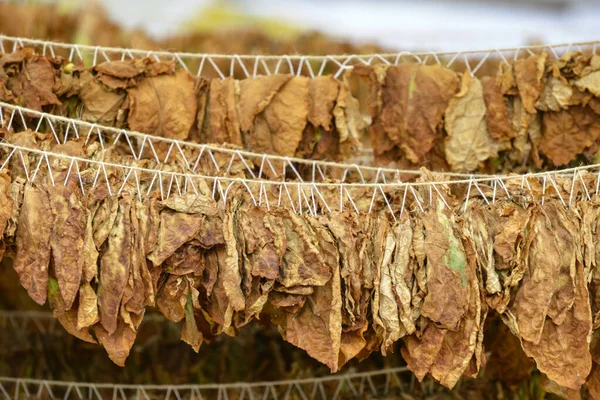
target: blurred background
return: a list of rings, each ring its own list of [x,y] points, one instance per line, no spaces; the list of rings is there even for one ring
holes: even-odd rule
[[[600,19],[600,2],[589,0],[428,0],[417,1],[397,0],[179,0],[111,0],[69,1],[19,1],[3,2],[0,12],[0,32],[11,35],[34,36],[90,44],[119,45],[149,48],[168,47],[180,50],[197,51],[294,53],[347,52],[372,49],[399,50],[429,50],[444,51],[512,47],[529,44],[577,42],[597,39],[595,27]],[[47,8],[44,16],[7,8],[17,5],[20,10]],[[223,31],[252,32],[251,38],[240,35],[227,36]],[[308,37],[320,37],[321,45],[301,43]],[[214,35],[212,43],[197,44],[207,35]],[[347,47],[329,47],[328,42],[346,42]],[[278,44],[265,46],[254,43],[263,39]],[[117,27],[119,31],[116,38],[106,39]],[[51,22],[47,17],[49,12],[58,14]],[[181,40],[182,36],[195,36],[195,40]]]

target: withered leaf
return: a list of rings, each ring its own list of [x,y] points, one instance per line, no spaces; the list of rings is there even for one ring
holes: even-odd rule
[[[125,98],[124,94],[106,88],[92,77],[90,73],[86,71],[80,80],[82,81],[82,87],[78,95],[84,106],[82,117],[85,121],[95,122],[110,126],[115,124],[118,112],[123,103]]]
[[[219,144],[226,143],[231,143],[235,145],[242,146],[245,144],[242,137],[240,129],[240,122],[236,105],[236,94],[239,90],[239,82],[230,77],[221,80],[217,79],[211,80],[207,110],[208,122],[208,136],[207,141]],[[252,106],[247,106],[241,115],[245,118],[249,118],[248,116],[253,110]],[[251,91],[245,93],[249,96]]]
[[[292,75],[280,74],[266,76],[261,76],[251,79],[244,79],[239,82],[239,98],[237,105],[240,127],[242,131],[247,132],[251,130],[255,117],[260,113],[268,106],[275,95],[292,77]]]
[[[573,160],[600,137],[600,116],[593,111],[588,107],[576,106],[572,106],[568,109],[557,112],[545,112],[543,118],[543,132],[539,148],[552,162],[555,165],[559,166],[564,165]]]
[[[6,172],[2,171],[0,174],[0,239],[4,237],[4,233],[7,226],[8,222],[12,216],[13,212],[13,199],[11,195],[11,178]]]
[[[445,147],[446,159],[454,171],[472,171],[487,159],[497,157],[499,146],[491,137],[486,122],[486,107],[483,95],[483,87],[481,81],[475,77],[471,77],[470,74],[464,73],[461,89],[449,103],[445,113],[445,126],[448,136],[445,141]]]
[[[283,218],[287,242],[287,247],[283,260],[279,281],[283,285],[287,287],[298,286],[324,286],[331,278],[331,272],[328,257],[331,252],[328,248],[334,249],[333,241],[328,233],[322,227],[315,231],[310,224],[310,217],[296,215],[290,210],[278,210],[278,214]]]
[[[486,122],[489,133],[492,139],[500,141],[500,140],[514,137],[514,133],[511,129],[508,110],[504,96],[497,86],[495,78],[489,77],[483,77],[481,81],[483,88],[483,93],[486,109]]]
[[[8,80],[8,88],[16,98],[20,99],[18,103],[28,108],[32,108],[38,111],[42,111],[42,107],[48,105],[60,105],[61,103],[53,92],[54,80],[54,69],[48,59],[42,56],[35,55],[27,58],[23,65],[22,71],[17,75]]]
[[[319,76],[310,80],[308,88],[309,92],[309,106],[308,121],[316,127],[321,127],[328,131],[331,129],[332,113],[339,90],[339,82],[329,74],[328,76]]]
[[[78,312],[74,309],[68,309],[60,293],[58,282],[55,278],[50,277],[48,283],[48,300],[50,307],[54,311],[54,315],[65,329],[70,334],[84,341],[91,343],[97,343],[88,330],[87,327],[80,328],[77,326],[78,320]]]
[[[130,198],[124,198],[119,200],[117,215],[115,221],[108,238],[106,248],[101,258],[100,262],[98,296],[98,302],[102,325],[109,335],[113,335],[117,328],[117,321],[122,298],[128,281],[131,265],[131,239]]]
[[[52,213],[48,194],[43,188],[31,185],[26,185],[24,190],[23,203],[19,217],[16,235],[16,254],[14,262],[14,268],[18,275],[22,286],[26,289],[31,298],[40,305],[44,304],[47,298],[48,270],[51,254],[50,239],[53,223]]]
[[[256,116],[254,126],[246,140],[248,147],[257,152],[263,152],[287,156],[294,156],[302,138],[303,132],[307,122],[309,102],[308,97],[308,91],[309,77],[294,77],[287,82],[273,97],[264,111]]]
[[[109,332],[103,328],[103,326],[98,324],[94,326],[94,330],[99,342],[106,350],[110,359],[119,366],[123,367],[125,366],[125,362],[133,346],[136,336],[136,332],[120,318],[113,334],[109,334]]]
[[[422,218],[425,228],[425,247],[427,258],[427,265],[428,287],[428,291],[421,308],[421,314],[437,323],[442,327],[453,330],[458,329],[460,322],[468,307],[468,266],[465,251],[459,236],[454,231],[455,227],[453,215],[447,216],[442,200],[438,200],[436,210],[425,213]]]
[[[98,313],[97,296],[93,287],[88,282],[83,282],[79,290],[79,296],[78,301],[79,303],[77,313],[77,320],[76,329],[80,330],[91,326],[100,321]]]
[[[516,60],[514,67],[516,82],[519,92],[520,97],[523,103],[525,110],[532,115],[536,112],[535,105],[542,91],[544,82],[544,77],[546,61],[548,57],[547,53],[543,52],[538,54]]]
[[[161,75],[153,77],[147,77],[141,80],[137,87],[129,89],[130,112],[128,122],[131,129],[142,132],[174,139],[186,140],[195,121],[197,105],[194,80],[185,69],[181,69],[170,75]]]
[[[82,277],[84,237],[87,219],[86,210],[82,200],[82,194],[77,179],[70,179],[66,185],[51,185],[47,187],[53,219],[53,224],[50,239],[54,264],[54,269],[59,285],[62,296],[69,310],[78,292]],[[65,181],[66,172],[58,175],[57,181]]]

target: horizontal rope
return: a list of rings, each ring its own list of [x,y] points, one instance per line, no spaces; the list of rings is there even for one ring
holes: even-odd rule
[[[509,52],[542,50],[551,48],[572,47],[593,46],[599,44],[600,40],[577,42],[568,42],[555,44],[526,45],[517,47],[480,49],[470,50],[435,52],[410,52],[404,51],[400,52],[380,53],[352,54],[314,55],[302,55],[298,54],[280,55],[229,54],[209,53],[174,52],[170,51],[158,51],[129,48],[97,46],[78,44],[74,44],[29,38],[0,35],[0,41],[5,41],[16,42],[22,45],[28,44],[33,45],[60,48],[70,50],[76,48],[87,51],[94,52],[100,52],[129,53],[142,56],[151,55],[163,56],[172,58],[177,56],[181,57],[201,59],[206,57],[210,57],[214,59],[226,59],[239,58],[247,60],[254,60],[258,58],[266,60],[278,60],[284,58],[288,58],[294,60],[319,60],[330,59],[343,60],[349,57],[372,58],[393,58],[404,55],[410,55],[423,56],[432,55],[443,56],[461,54],[479,54],[493,52]]]
[[[101,135],[100,131],[113,133],[115,137],[114,143],[124,136],[134,158],[139,159],[141,155],[141,150],[138,155],[133,148],[130,138],[141,140],[142,146],[148,143],[156,162],[167,163],[169,157],[174,150],[183,157],[188,167],[194,166],[191,172],[195,172],[196,162],[190,162],[183,152],[188,149],[200,150],[200,158],[206,150],[207,155],[216,166],[216,162],[213,153],[219,153],[226,154],[232,157],[230,163],[239,158],[246,166],[252,177],[254,173],[244,161],[244,157],[262,162],[278,161],[293,167],[292,163],[306,165],[312,168],[315,176],[317,167],[331,168],[342,170],[344,175],[349,171],[358,171],[359,175],[364,176],[364,172],[375,173],[377,178],[384,173],[397,175],[401,174],[422,175],[421,171],[368,166],[327,161],[306,159],[295,157],[289,157],[228,148],[215,145],[194,143],[152,135],[140,132],[112,127],[42,112],[28,108],[14,105],[0,101],[0,126],[11,129],[15,118],[15,112],[19,114],[21,120],[26,129],[25,115],[35,116],[40,119],[34,131],[38,132],[43,121],[48,121],[55,140],[60,144],[67,140],[67,136],[61,143],[52,124],[53,121],[74,127],[74,134],[76,138],[80,137],[78,127],[87,130],[86,143],[93,134]],[[165,143],[170,145],[164,160],[160,160],[153,146],[153,142]],[[438,174],[453,177],[469,177],[469,174],[446,172],[441,172]],[[11,110],[11,116],[6,122],[1,115],[4,109]],[[319,173],[325,178],[322,168]],[[272,163],[269,167],[275,172]],[[105,143],[100,142],[103,148]]]
[[[252,387],[258,387],[272,385],[308,384],[316,382],[327,382],[341,380],[353,379],[370,376],[385,375],[392,372],[399,373],[408,371],[407,367],[397,367],[365,372],[325,376],[321,377],[259,382],[246,382],[215,384],[191,384],[169,385],[146,385],[124,384],[98,383],[82,383],[65,381],[45,380],[21,378],[0,377],[0,382],[18,382],[36,384],[49,384],[55,386],[94,386],[98,388],[111,388],[136,389],[140,388],[161,390],[169,388],[183,390],[196,388],[205,389],[231,388]]]
[[[108,54],[119,54],[121,59],[141,57],[165,58],[175,60],[184,68],[189,71],[189,67],[184,60],[199,62],[197,76],[202,75],[204,68],[210,66],[222,80],[228,75],[233,77],[237,63],[246,77],[277,74],[286,69],[289,74],[301,75],[305,68],[310,77],[321,76],[326,70],[328,63],[333,64],[337,71],[328,71],[337,79],[343,71],[352,68],[352,62],[370,66],[374,61],[390,65],[396,65],[405,58],[425,65],[429,60],[449,68],[461,56],[469,73],[473,76],[492,55],[499,56],[504,63],[509,64],[505,53],[509,53],[516,61],[522,51],[530,55],[537,51],[549,51],[557,58],[559,57],[558,48],[567,52],[573,49],[580,51],[585,47],[591,47],[591,51],[595,54],[598,41],[544,45],[523,46],[515,48],[457,51],[458,52],[410,52],[404,51],[396,53],[329,55],[249,55],[196,53],[144,50],[72,44],[0,35],[0,51],[6,52],[4,42],[12,43],[12,50],[26,46],[41,46],[44,56],[47,52],[55,57],[55,48],[69,51],[69,61],[77,59],[84,60],[83,53],[88,53],[92,58],[91,65],[96,65],[101,58],[107,61],[113,61]],[[225,60],[229,62],[229,72],[223,72],[216,62]],[[478,56],[477,65],[471,66],[468,56]],[[450,58],[444,65],[440,58]],[[269,67],[268,63],[277,61],[276,65]],[[314,64],[320,62],[320,67]],[[316,74],[314,68],[318,68]]]
[[[207,181],[212,182],[212,197],[214,201],[226,204],[233,184],[240,183],[251,198],[255,206],[265,206],[270,211],[269,197],[265,186],[273,186],[278,190],[277,199],[277,208],[287,202],[294,213],[301,215],[305,213],[315,216],[319,213],[332,212],[334,206],[328,202],[321,191],[325,188],[332,189],[328,194],[339,193],[339,212],[348,207],[357,213],[363,212],[371,213],[376,197],[380,195],[395,222],[397,205],[391,204],[384,189],[403,189],[402,203],[398,213],[401,217],[406,208],[406,200],[409,193],[420,210],[424,212],[423,201],[414,190],[415,187],[429,187],[429,202],[432,207],[434,191],[441,198],[447,209],[452,210],[448,202],[438,187],[443,185],[468,184],[464,204],[464,211],[468,207],[471,191],[477,190],[486,204],[494,204],[497,198],[511,198],[506,183],[511,180],[519,180],[522,190],[533,192],[529,183],[530,179],[542,179],[541,205],[545,202],[546,192],[551,186],[566,209],[572,204],[576,180],[581,182],[588,200],[591,200],[590,192],[580,172],[600,168],[599,164],[546,172],[473,178],[466,180],[413,182],[400,182],[371,184],[333,182],[293,182],[227,177],[219,177],[166,171],[94,160],[19,146],[0,142],[0,146],[11,150],[0,169],[4,168],[16,153],[20,158],[28,183],[34,182],[44,160],[49,172],[52,185],[56,184],[50,164],[50,157],[71,160],[63,183],[65,186],[72,175],[76,175],[83,195],[86,191],[79,163],[99,165],[92,186],[96,188],[101,171],[110,197],[115,195],[111,186],[106,167],[118,168],[124,174],[120,179],[119,188],[115,193],[120,195],[130,178],[135,181],[135,192],[141,202],[143,193],[137,171],[151,174],[152,179],[144,196],[149,195],[155,184],[163,200],[175,193],[182,195],[190,193],[190,186],[196,196],[200,196],[193,179],[203,179],[197,186],[208,188]],[[353,196],[366,197],[366,193],[351,193],[352,188],[372,188],[372,195],[368,210],[359,210]],[[554,179],[559,176],[571,176],[570,192],[567,203]],[[22,152],[27,152],[40,155],[35,170],[31,174]],[[489,200],[478,183],[487,183],[493,190]],[[595,195],[599,195],[600,177],[596,177]],[[171,177],[165,189],[163,179]],[[229,183],[225,189],[221,183]]]
[[[214,181],[215,180],[226,182],[243,182],[262,185],[316,187],[339,187],[374,188],[382,187],[387,188],[432,186],[466,184],[471,184],[502,180],[502,181],[549,177],[556,175],[566,175],[573,172],[590,170],[600,168],[600,164],[595,164],[550,171],[522,174],[473,176],[467,179],[418,182],[389,182],[385,183],[323,182],[290,182],[265,179],[252,179],[214,176],[210,175],[185,173],[173,171],[168,171],[90,159],[55,152],[36,149],[0,141],[0,147],[12,149],[11,156],[16,151],[23,151],[47,157],[60,158],[77,162],[129,170],[173,176],[203,179]],[[6,160],[3,166],[7,164]]]

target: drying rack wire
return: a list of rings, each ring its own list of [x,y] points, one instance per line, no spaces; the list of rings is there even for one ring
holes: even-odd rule
[[[310,181],[333,179],[332,173],[343,182],[354,172],[362,183],[385,181],[396,178],[401,175],[422,175],[420,170],[407,170],[307,159],[260,153],[208,144],[201,144],[162,137],[129,130],[111,127],[37,111],[32,109],[14,105],[0,101],[0,126],[12,130],[16,119],[22,124],[24,129],[33,128],[27,125],[25,116],[39,119],[33,131],[38,132],[45,121],[57,144],[66,143],[69,138],[76,139],[85,138],[85,143],[97,141],[102,149],[122,142],[135,160],[140,160],[145,149],[152,159],[160,164],[167,164],[174,159],[179,159],[190,173],[195,173],[203,157],[214,167],[214,174],[228,173],[235,165],[242,165],[251,178],[262,178],[265,173],[269,172],[276,176],[282,175],[285,179],[286,172],[290,170],[295,180],[304,181],[296,166],[302,165],[310,171]],[[222,171],[216,159],[217,154],[229,157],[226,170]],[[469,177],[469,174],[442,172],[439,174],[450,177]],[[158,142],[167,147],[163,157],[158,155],[157,148]],[[54,124],[60,124],[66,127],[62,135]],[[4,117],[4,110],[10,111],[10,117]],[[253,166],[260,166],[258,173],[254,171]]]
[[[66,52],[70,61],[82,60],[92,66],[105,61],[123,60],[148,57],[158,60],[174,60],[187,70],[200,76],[206,73],[205,69],[213,69],[209,73],[215,74],[224,80],[228,76],[233,76],[237,65],[241,70],[244,77],[252,77],[282,73],[288,73],[299,76],[305,73],[312,78],[326,74],[331,74],[337,78],[346,70],[350,69],[355,65],[371,65],[375,63],[394,65],[407,62],[425,64],[438,64],[449,68],[457,62],[464,62],[466,71],[474,75],[488,60],[496,58],[505,63],[511,58],[516,60],[522,55],[534,54],[534,52],[547,51],[558,59],[562,53],[588,50],[595,54],[598,41],[544,45],[525,46],[514,48],[472,50],[452,52],[412,52],[404,51],[396,53],[329,55],[245,55],[174,52],[82,45],[0,35],[0,52],[14,51],[20,47],[31,47],[40,48],[43,55],[56,56],[59,51]]]
[[[384,396],[401,391],[411,391],[415,384],[414,375],[405,367],[397,367],[365,372],[358,372],[311,378],[250,383],[166,385],[141,385],[97,383],[83,383],[47,380],[0,377],[0,398],[8,400],[33,397],[54,399],[125,400],[133,398],[147,400],[155,399],[198,400],[215,398],[220,400],[237,399],[254,399],[273,400],[296,398],[307,400],[335,400],[343,398],[363,398],[367,396]],[[432,387],[428,388],[422,384],[424,391],[433,391]],[[400,375],[405,375],[403,380]]]
[[[296,182],[216,176],[167,171],[84,158],[0,142],[0,148],[6,151],[0,170],[4,169],[13,157],[22,165],[27,183],[32,183],[42,168],[47,168],[52,185],[65,184],[71,179],[76,179],[83,194],[91,186],[105,185],[110,196],[120,195],[127,184],[131,185],[140,200],[154,191],[159,192],[162,200],[174,195],[191,195],[200,196],[200,188],[212,188],[212,200],[226,205],[235,191],[232,187],[245,190],[255,206],[270,208],[269,194],[277,193],[276,207],[288,206],[297,214],[309,214],[315,216],[320,213],[330,213],[338,208],[331,200],[331,194],[339,192],[339,212],[348,207],[357,213],[371,213],[376,199],[382,200],[394,220],[406,210],[407,197],[411,196],[420,210],[424,212],[427,202],[414,190],[420,188],[429,189],[429,206],[433,205],[434,196],[440,198],[447,208],[451,208],[440,188],[446,186],[462,185],[467,188],[463,209],[467,209],[471,193],[478,195],[489,205],[501,198],[511,198],[508,188],[509,183],[520,183],[521,190],[530,193],[533,198],[539,197],[543,206],[546,197],[557,197],[567,209],[573,204],[575,189],[581,187],[588,201],[592,194],[598,195],[600,188],[600,163],[559,170],[533,173],[508,175],[471,176],[467,179],[432,181],[371,183],[315,182]],[[50,160],[65,160],[69,164],[64,182],[55,182]],[[356,196],[370,196],[371,200],[367,209],[358,209]],[[570,192],[564,193],[557,182],[557,177],[570,179]],[[37,155],[37,162],[34,170],[25,160],[25,154]],[[402,199],[400,207],[390,201],[389,195],[392,190]],[[529,183],[533,180],[541,185],[541,197],[537,196]],[[594,174],[595,186],[590,188],[582,174]],[[116,187],[109,176],[116,176],[108,172],[118,171],[120,177]],[[83,177],[82,171],[95,172],[93,181]],[[142,183],[142,177],[151,181],[148,185]],[[491,193],[486,194],[486,188],[494,189]]]

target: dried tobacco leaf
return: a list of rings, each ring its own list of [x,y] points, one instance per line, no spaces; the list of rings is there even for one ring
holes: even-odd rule
[[[225,143],[231,143],[238,146],[244,146],[245,144],[240,131],[240,122],[236,105],[236,94],[239,90],[239,82],[230,77],[221,80],[217,79],[213,79],[210,84],[209,96],[207,108],[207,114],[208,118],[207,122],[207,141],[220,144]],[[243,117],[248,118],[245,112],[241,110]]]
[[[337,263],[332,263],[330,272],[331,279],[323,286],[314,288],[314,292],[309,299],[297,313],[288,313],[280,327],[283,338],[290,343],[306,351],[312,357],[326,365],[335,373],[338,369],[338,363],[341,343],[342,307],[339,267]]]
[[[237,102],[237,106],[239,118],[240,129],[245,132],[249,132],[253,125],[255,117],[265,109],[271,102],[276,93],[292,78],[292,75],[280,74],[266,76],[261,76],[251,79],[246,79],[239,81],[239,98]]]
[[[6,173],[2,171],[0,174],[0,238],[4,238],[4,233],[8,223],[13,213],[13,199],[11,195],[11,177]]]
[[[160,211],[160,223],[158,232],[156,248],[147,256],[149,260],[153,262],[155,266],[159,266],[168,258],[173,255],[176,250],[186,242],[192,238],[200,228],[205,218],[203,214],[187,214],[167,209]]]
[[[128,90],[130,107],[128,122],[131,129],[142,132],[174,139],[186,140],[196,119],[197,104],[194,80],[185,69],[181,69],[170,75],[162,75],[141,79],[138,86]]]
[[[265,212],[263,208],[252,207],[238,211],[239,227],[243,232],[244,240],[244,257],[249,266],[253,276],[274,280],[279,278],[282,260],[285,253],[287,244],[286,240],[285,231],[282,221],[272,216],[269,212]]]
[[[235,214],[232,212],[225,215],[223,219],[224,228],[223,231],[225,242],[225,252],[219,253],[219,272],[218,270],[219,279],[222,283],[225,293],[233,310],[240,311],[245,308],[245,298],[241,288],[242,280],[239,258],[236,239],[234,232],[234,222]]]
[[[331,130],[332,114],[339,90],[340,83],[332,76],[327,76],[319,76],[309,81],[308,92],[309,90],[309,105],[308,120],[314,127],[321,127],[327,131]]]
[[[455,230],[454,217],[445,211],[443,202],[438,200],[437,210],[425,212],[422,217],[425,228],[425,248],[427,259],[426,265],[428,281],[427,280],[428,291],[421,308],[422,315],[437,323],[441,327],[453,330],[457,330],[469,306],[468,267],[467,259],[463,245]]]
[[[89,71],[84,71],[80,77],[81,88],[79,92],[79,98],[84,106],[81,118],[85,120],[111,126],[115,124],[118,112],[124,102],[125,98],[124,94],[113,90],[109,90],[95,79]]]
[[[189,344],[197,354],[203,341],[203,335],[199,330],[196,322],[193,305],[192,295],[191,292],[188,296],[186,305],[185,310],[185,321],[183,325],[182,330],[181,340]]]
[[[70,179],[66,185],[48,185],[47,188],[53,220],[50,242],[54,264],[54,269],[59,285],[62,297],[69,310],[78,292],[82,277],[82,271],[84,259],[84,234],[86,227],[87,211],[82,199],[82,194],[77,179]],[[60,182],[64,182],[68,172],[62,172],[54,179]]]
[[[546,61],[548,57],[547,53],[543,52],[538,54],[516,60],[514,66],[516,84],[518,88],[520,97],[523,103],[525,110],[532,115],[536,113],[535,105],[542,91],[544,83],[544,77]]]
[[[440,66],[400,65],[388,68],[382,90],[382,108],[380,113],[374,120],[370,130],[371,137],[376,156],[384,156],[386,152],[390,152],[397,146],[403,151],[409,161],[416,163],[421,162],[426,154],[431,151],[438,136],[438,130],[449,101],[456,93],[459,81],[455,72]]]
[[[583,265],[578,254],[579,240],[575,226],[560,203],[552,200],[539,209],[533,218],[531,229],[535,230],[529,251],[529,272],[524,276],[515,296],[514,303],[506,320],[510,328],[521,336],[523,347],[527,355],[534,358],[539,369],[559,385],[573,389],[579,389],[591,369],[591,358],[589,347],[592,329],[592,324],[588,290],[583,273]]]
[[[48,270],[51,253],[50,239],[53,223],[53,218],[48,193],[41,187],[33,185],[25,185],[23,200],[16,233],[16,254],[13,266],[19,277],[21,284],[27,291],[29,295],[36,303],[43,305],[46,301],[48,289]]]
[[[189,285],[188,280],[184,277],[173,275],[163,275],[164,282],[160,287],[156,296],[156,305],[160,312],[169,320],[175,322],[181,321],[186,315],[185,307],[189,289]]]
[[[600,118],[590,107],[572,106],[567,109],[557,112],[546,112],[543,117],[543,132],[540,144],[540,150],[551,160],[553,164],[559,166],[564,165],[573,160],[600,137]]]
[[[495,140],[500,141],[507,139],[513,138],[515,135],[511,128],[508,111],[505,98],[497,86],[497,80],[491,77],[484,77],[480,80],[483,87],[483,96],[486,108],[486,122],[490,137]]]
[[[312,227],[307,217],[300,216],[287,209],[278,209],[274,214],[282,219],[284,224],[287,243],[287,248],[284,256],[278,281],[285,287],[302,286],[324,286],[331,278],[331,267],[327,259],[328,251],[331,246],[329,242],[329,234],[321,227],[316,230]]]
[[[99,342],[106,350],[110,359],[119,366],[124,367],[126,359],[129,355],[134,343],[136,336],[136,332],[129,326],[123,320],[119,319],[115,331],[111,334],[100,325],[98,324],[94,325],[94,331]]]
[[[62,298],[58,282],[54,277],[50,277],[48,281],[48,300],[50,307],[53,311],[54,315],[65,329],[70,334],[84,341],[91,343],[98,343],[91,335],[86,327],[80,328],[77,326],[78,322],[78,313],[76,309],[69,309]]]
[[[18,103],[25,107],[34,109],[38,111],[42,111],[42,107],[48,105],[60,105],[61,103],[53,92],[54,80],[54,69],[47,57],[37,55],[27,56],[20,73],[8,79],[7,88],[11,91],[13,96],[18,99]]]
[[[262,152],[287,156],[294,156],[302,138],[303,132],[307,122],[309,107],[309,77],[294,77],[284,84],[274,96],[264,111],[256,116],[253,127],[246,137],[246,145],[255,152]]]
[[[537,103],[536,106],[539,110],[546,111],[553,111],[558,112],[569,107],[571,105],[573,94],[573,90],[570,84],[559,72],[557,77],[554,75],[549,77]]]
[[[475,169],[483,162],[490,158],[497,157],[500,147],[498,143],[490,137],[486,121],[486,105],[484,99],[482,82],[466,73],[463,76],[461,89],[449,103],[445,113],[445,128],[448,136],[445,140],[445,149],[446,159],[454,171],[471,171]]]
[[[105,250],[101,257],[99,274],[98,303],[103,329],[110,335],[114,334],[118,327],[118,318],[121,302],[129,277],[131,265],[131,252],[132,248],[131,235],[131,221],[130,214],[131,198],[122,198],[118,203],[118,209],[114,224],[110,231]]]
[[[83,282],[79,290],[79,304],[77,312],[77,318],[76,329],[80,330],[91,326],[100,321],[100,318],[98,312],[98,301],[96,292],[92,286],[89,283]]]

